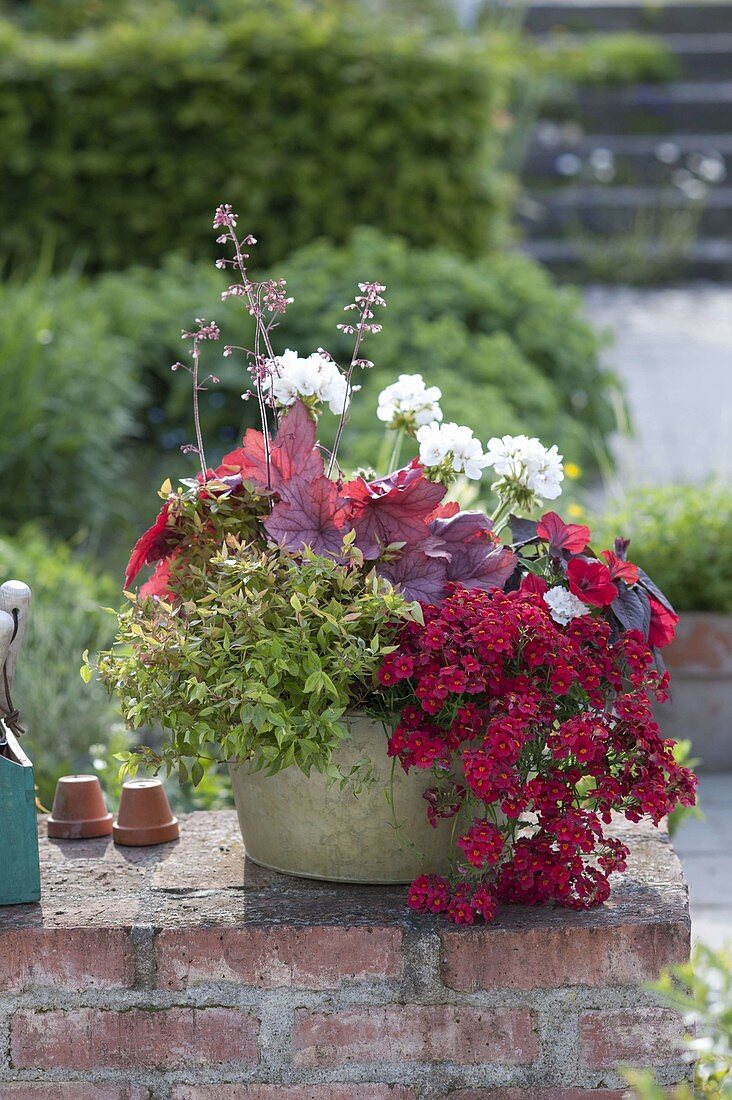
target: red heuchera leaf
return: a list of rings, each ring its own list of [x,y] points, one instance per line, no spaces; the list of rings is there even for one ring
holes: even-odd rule
[[[429,520],[445,493],[445,486],[426,480],[419,464],[414,463],[408,467],[398,471],[386,478],[369,482],[360,477],[344,486],[344,493],[349,498],[351,523],[356,530],[356,543],[367,559],[377,558],[382,547],[398,541],[413,547],[427,538],[430,532]]]
[[[676,613],[668,609],[652,595],[648,595],[651,612],[648,640],[650,645],[662,648],[670,643],[674,639],[679,617]]]
[[[298,400],[291,407],[282,420],[272,446],[271,457],[271,488],[278,491],[282,484],[297,476],[314,481],[325,472],[322,457],[315,446],[316,436],[316,425],[304,404]],[[263,434],[250,428],[245,434],[243,446],[225,455],[220,466],[215,472],[218,477],[233,473],[239,473],[243,479],[251,481],[260,489],[267,489],[267,471]]]
[[[416,547],[402,552],[394,562],[380,563],[376,567],[378,573],[400,589],[406,599],[419,601],[424,604],[434,604],[443,597],[446,580],[446,559],[428,555]]]
[[[142,535],[133,548],[126,570],[125,581],[125,588],[128,589],[144,565],[153,563],[168,554],[179,535],[174,525],[169,523],[169,506],[167,501],[159,512],[153,525]]]
[[[629,585],[635,585],[639,578],[639,571],[638,566],[630,562],[625,561],[617,556],[612,551],[604,550],[601,555],[607,563],[610,575],[612,581],[623,580]]]
[[[586,548],[590,539],[590,529],[584,525],[566,524],[556,512],[548,512],[542,516],[541,520],[537,523],[536,534],[544,541],[548,542],[550,553],[557,558],[563,550],[575,554],[582,553]]]
[[[308,546],[316,553],[325,556],[337,557],[341,555],[343,537],[346,532],[346,518],[345,501],[339,494],[337,485],[323,474],[314,481],[298,474],[279,489],[281,498],[264,522],[264,526],[272,539],[294,554]]]
[[[444,543],[450,555],[446,576],[448,582],[460,584],[467,588],[479,588],[485,590],[503,587],[515,568],[516,557],[510,550],[498,543],[492,533],[493,523],[483,512],[462,512],[451,519],[438,519],[432,523],[431,529]]]
[[[618,594],[617,586],[612,583],[607,565],[595,560],[588,560],[580,557],[570,560],[567,569],[570,591],[581,600],[592,605],[602,607],[611,604]]]

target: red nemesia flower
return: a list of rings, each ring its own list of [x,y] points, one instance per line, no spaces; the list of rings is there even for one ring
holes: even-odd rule
[[[570,591],[585,602],[595,606],[603,607],[611,604],[618,594],[617,586],[612,583],[608,566],[595,560],[589,560],[577,557],[571,560],[568,565],[567,570]]]
[[[651,610],[651,615],[648,639],[650,645],[662,648],[670,643],[674,639],[677,625],[680,617],[674,612],[665,607],[659,600],[649,594],[648,597]]]
[[[630,562],[625,561],[609,550],[604,550],[601,555],[607,563],[610,574],[611,580],[615,582],[620,579],[624,580],[628,585],[632,585],[636,584],[639,578],[639,571],[638,566]]]

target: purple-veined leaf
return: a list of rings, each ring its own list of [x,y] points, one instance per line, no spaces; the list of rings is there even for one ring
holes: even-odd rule
[[[343,538],[347,531],[343,498],[339,494],[337,485],[324,475],[313,481],[301,475],[297,475],[280,488],[281,498],[263,524],[272,540],[294,553],[309,547],[317,554],[337,558],[341,556]]]

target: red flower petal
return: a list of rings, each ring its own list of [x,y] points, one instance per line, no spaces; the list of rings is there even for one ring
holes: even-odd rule
[[[628,585],[632,585],[636,584],[639,578],[639,571],[638,566],[630,562],[625,561],[609,550],[604,550],[601,555],[605,560],[608,566],[611,578],[614,582],[622,578]]]
[[[577,557],[571,560],[567,568],[570,591],[585,602],[600,607],[610,605],[618,594],[618,589],[612,582],[609,571],[606,565],[596,560],[589,560]]]
[[[536,533],[543,540],[549,543],[550,553],[556,557],[564,550],[575,554],[582,553],[586,548],[590,539],[590,529],[584,525],[566,524],[556,512],[547,512],[537,524]]]
[[[667,608],[653,596],[648,595],[651,611],[651,616],[648,639],[650,645],[662,648],[670,643],[674,638],[679,616]]]

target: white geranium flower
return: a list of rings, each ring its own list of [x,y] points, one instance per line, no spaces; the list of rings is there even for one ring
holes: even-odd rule
[[[270,372],[263,382],[265,392],[270,389],[278,403],[289,407],[299,398],[311,398],[328,403],[331,411],[338,415],[343,412],[347,397],[347,385],[345,377],[332,360],[316,351],[305,359],[290,348],[267,364]]]
[[[442,395],[441,390],[437,387],[427,387],[421,374],[410,375],[400,374],[398,381],[385,388],[379,395],[377,413],[378,418],[390,428],[395,429],[403,428],[412,431],[417,427],[427,426],[433,422],[442,420],[442,411],[438,403]]]
[[[464,473],[469,479],[479,480],[487,460],[479,440],[475,439],[472,430],[465,426],[460,426],[455,423],[441,424],[435,422],[418,428],[417,439],[420,444],[420,461],[427,467],[434,467],[446,462],[455,473]]]
[[[590,609],[586,604],[567,589],[561,586],[555,586],[542,595],[550,610],[551,617],[560,625],[567,625],[572,619],[588,614]]]
[[[416,436],[420,445],[419,456],[423,465],[427,467],[435,467],[445,460],[450,448],[450,442],[441,425],[436,421],[418,428]]]
[[[487,446],[487,464],[493,467],[505,484],[497,489],[508,497],[517,490],[527,491],[539,498],[553,500],[561,494],[561,482],[564,477],[562,457],[555,445],[547,449],[538,438],[521,435],[513,436],[507,435],[500,438],[494,437],[489,440]]]

